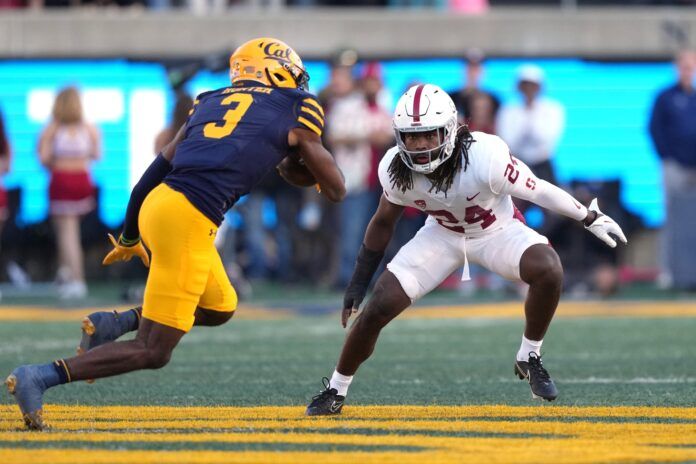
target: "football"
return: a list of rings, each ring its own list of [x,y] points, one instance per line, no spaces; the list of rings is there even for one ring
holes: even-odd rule
[[[317,181],[307,167],[303,163],[301,158],[297,152],[293,151],[281,161],[277,168],[280,174],[286,181],[293,185],[301,187],[307,187],[315,185]]]

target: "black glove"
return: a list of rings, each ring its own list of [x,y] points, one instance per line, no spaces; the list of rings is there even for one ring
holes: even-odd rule
[[[344,295],[343,309],[342,314],[342,326],[346,327],[348,320],[353,312],[357,312],[367,292],[368,288],[373,276],[382,260],[385,251],[375,251],[367,249],[363,243],[359,251],[353,275]]]

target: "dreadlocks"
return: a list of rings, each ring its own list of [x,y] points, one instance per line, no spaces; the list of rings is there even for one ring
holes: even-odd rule
[[[464,172],[469,165],[468,151],[471,145],[474,141],[473,136],[466,125],[460,125],[457,130],[456,140],[452,156],[441,165],[431,174],[427,175],[431,182],[431,188],[428,190],[435,193],[444,192],[446,197],[448,190],[451,186],[456,175],[463,167]],[[413,171],[403,162],[399,156],[395,156],[388,167],[388,171],[392,187],[401,190],[402,193],[413,188]]]

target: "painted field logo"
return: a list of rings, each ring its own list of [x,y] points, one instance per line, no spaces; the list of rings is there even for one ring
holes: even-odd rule
[[[555,463],[598,462],[676,462],[696,460],[696,408],[605,407],[413,406],[350,406],[340,418],[306,418],[299,407],[117,407],[46,406],[46,415],[52,419],[53,432],[47,433],[18,432],[20,425],[15,407],[3,405],[0,409],[0,454],[4,463],[50,462],[61,463],[170,463],[271,462],[275,463],[334,462],[389,463],[408,464],[461,462],[474,463],[505,462],[538,463],[540,455]]]

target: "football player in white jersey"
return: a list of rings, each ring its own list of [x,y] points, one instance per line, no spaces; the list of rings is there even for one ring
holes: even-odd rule
[[[529,289],[525,304],[525,329],[514,366],[516,376],[529,382],[533,396],[553,401],[558,394],[555,384],[542,364],[540,352],[543,339],[558,304],[562,284],[563,270],[558,256],[546,238],[528,227],[512,202],[513,196],[582,222],[587,229],[610,246],[617,246],[612,234],[625,244],[627,240],[619,226],[599,210],[596,199],[586,208],[565,191],[535,176],[525,164],[513,157],[503,139],[480,132],[470,132],[466,126],[458,126],[455,106],[446,92],[433,84],[412,86],[398,101],[393,120],[398,144],[387,152],[379,166],[379,178],[384,191],[379,206],[367,228],[352,279],[345,293],[342,320],[344,328],[352,313],[357,312],[404,208],[408,206],[419,208],[429,216],[425,224],[407,244],[403,246],[377,281],[372,296],[350,329],[337,366],[331,379],[325,379],[325,390],[313,398],[306,411],[306,415],[328,415],[340,413],[348,388],[357,369],[372,353],[381,329],[415,301],[435,288],[454,271],[463,266],[466,279],[470,260],[508,279],[528,283]]]

